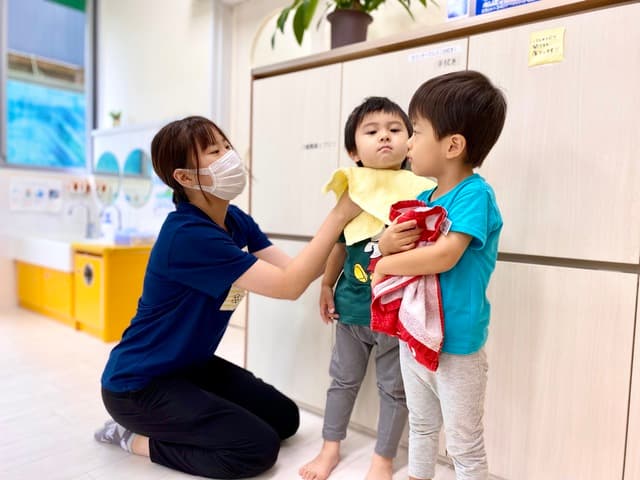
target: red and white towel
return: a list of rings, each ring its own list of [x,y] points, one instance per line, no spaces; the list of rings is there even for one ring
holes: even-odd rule
[[[412,354],[417,361],[433,371],[437,369],[439,356],[444,338],[444,319],[439,281],[437,273],[423,276],[388,276],[372,288],[371,325],[372,330],[379,331],[398,338],[407,343]],[[424,202],[417,200],[397,202],[391,206],[390,218],[393,222],[397,217],[399,222],[415,219],[418,227],[424,229],[416,248],[422,248],[434,242],[442,232],[447,233],[449,224],[446,210],[438,206],[428,208]],[[378,259],[373,259],[368,269],[373,270]]]

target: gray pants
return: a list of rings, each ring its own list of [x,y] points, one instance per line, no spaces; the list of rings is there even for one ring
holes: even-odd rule
[[[434,479],[438,449],[439,433],[444,422],[447,452],[453,460],[457,480],[488,480],[488,469],[483,434],[483,427],[482,423],[488,366],[486,355],[483,349],[471,355],[454,355],[442,353],[437,371],[433,372],[417,362],[411,354],[405,342],[400,342],[400,359],[409,410],[410,437],[409,442],[409,476],[420,479]]]
[[[398,340],[382,333],[374,332],[367,326],[347,325],[337,321],[336,336],[329,372],[333,380],[328,390],[323,429],[323,439],[330,441],[339,441],[345,439],[348,424],[358,392],[365,375],[372,348],[376,347],[376,366],[377,384],[380,401],[380,408],[375,451],[378,455],[388,458],[396,457],[397,449],[407,418],[407,409],[399,361]]]

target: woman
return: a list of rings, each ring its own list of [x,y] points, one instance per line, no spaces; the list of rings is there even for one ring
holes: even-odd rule
[[[181,471],[206,477],[228,479],[255,476],[270,468],[276,461],[281,440],[295,434],[299,424],[299,412],[294,402],[247,371],[216,356],[215,351],[227,327],[230,316],[246,291],[276,298],[296,299],[322,271],[327,257],[346,223],[361,211],[346,194],[327,217],[314,238],[298,256],[292,259],[270,242],[251,217],[228,202],[244,191],[247,171],[225,135],[213,122],[201,117],[190,117],[168,124],[157,133],[151,144],[153,167],[160,179],[173,190],[176,210],[167,216],[152,250],[136,315],[111,353],[102,377],[102,397],[107,410],[113,418],[94,435],[98,441],[116,444],[129,452],[150,457],[151,461]]]

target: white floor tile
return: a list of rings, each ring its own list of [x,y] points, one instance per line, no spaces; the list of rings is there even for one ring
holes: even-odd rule
[[[0,310],[0,440],[0,478],[4,480],[115,480],[123,479],[154,480],[192,479],[197,478],[150,463],[148,459],[128,454],[117,447],[99,444],[93,440],[93,431],[102,425],[108,416],[100,399],[99,377],[109,352],[113,346],[48,318],[20,309]],[[284,442],[276,467],[255,479],[297,480],[297,470],[316,455],[321,445],[322,418],[303,410],[300,430],[293,438]],[[352,430],[343,445],[342,460],[330,480],[357,480],[363,478],[368,468],[375,441],[372,437]],[[244,358],[244,330],[230,326],[218,351],[219,355],[241,365]],[[407,479],[406,452],[403,448],[395,462],[394,480]],[[450,468],[440,465],[435,480],[454,480],[455,476]]]

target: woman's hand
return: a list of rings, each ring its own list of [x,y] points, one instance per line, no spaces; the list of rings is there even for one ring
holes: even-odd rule
[[[379,250],[382,255],[389,255],[410,250],[416,247],[416,243],[420,237],[422,229],[416,227],[416,220],[411,220],[400,223],[393,222],[383,233],[379,240],[378,246]]]
[[[320,293],[319,308],[320,306],[320,313],[322,320],[325,324],[331,324],[335,320],[339,318],[339,314],[335,310],[334,295],[333,288],[328,285],[322,285]]]

